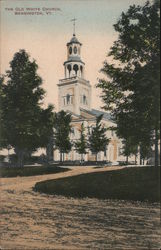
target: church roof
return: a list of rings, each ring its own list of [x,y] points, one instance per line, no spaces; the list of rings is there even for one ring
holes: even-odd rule
[[[96,120],[97,117],[103,114],[103,119],[107,121],[114,122],[112,119],[111,115],[108,113],[98,110],[94,109],[90,110],[85,110],[87,109],[80,108],[81,113],[79,114],[81,115],[78,115],[69,110],[66,111],[72,115],[72,122],[76,122],[92,120]]]
[[[109,121],[113,122],[112,117],[109,113],[94,109],[90,110],[86,110],[81,108],[81,111],[85,112],[95,117],[97,117],[101,115],[103,115],[103,117],[105,120],[109,120]]]
[[[76,43],[82,45],[78,40],[76,36],[75,35],[74,33],[73,36],[70,41],[70,42],[66,44],[69,45],[73,43]]]
[[[79,58],[81,57],[76,56],[72,56],[68,59],[70,60],[65,61],[64,64],[64,65],[69,62],[80,62],[85,65],[85,63]]]
[[[99,116],[103,114],[103,118],[107,120],[113,121],[112,118],[112,117],[109,113],[102,111],[94,109],[92,109],[91,112],[93,115],[98,116]]]

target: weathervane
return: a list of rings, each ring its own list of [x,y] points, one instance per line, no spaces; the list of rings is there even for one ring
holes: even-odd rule
[[[75,35],[75,21],[78,19],[75,18],[71,20],[73,23],[73,35]]]

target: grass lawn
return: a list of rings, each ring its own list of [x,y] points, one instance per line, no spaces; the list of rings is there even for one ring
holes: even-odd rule
[[[40,175],[56,173],[68,171],[68,169],[66,168],[62,168],[54,166],[50,165],[52,166],[33,166],[20,168],[16,167],[0,167],[0,177],[9,177],[26,176],[31,176]]]
[[[36,183],[34,190],[37,191],[49,194],[64,195],[62,196],[82,198],[85,197],[104,199],[114,199],[127,200],[144,201],[148,201],[152,202],[159,201],[160,197],[160,192],[159,194],[160,186],[160,168],[150,167],[131,167],[133,168],[128,168],[112,171],[84,174],[77,176],[70,177],[54,180],[50,180]]]

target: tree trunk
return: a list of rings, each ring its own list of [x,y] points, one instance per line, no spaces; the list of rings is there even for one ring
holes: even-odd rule
[[[126,157],[126,163],[128,166],[128,154]]]
[[[135,154],[135,165],[137,165],[137,154]]]
[[[17,163],[18,167],[23,167],[24,165],[24,152],[22,150],[18,150],[18,151],[17,155],[18,159]]]
[[[48,144],[46,148],[46,153],[48,162],[53,161],[53,146],[54,145]]]
[[[97,152],[96,154],[96,165],[97,163]]]
[[[142,165],[142,157],[141,150],[141,146],[139,146],[139,155],[140,161],[140,165]]]
[[[159,138],[158,134],[158,130],[156,129],[155,129],[155,165],[157,168],[159,164],[158,163],[158,136]]]
[[[81,154],[81,164],[83,161],[83,154]]]
[[[60,162],[62,162],[62,152],[60,152]]]
[[[9,150],[11,149],[8,149],[8,161],[10,164],[10,155]]]
[[[141,150],[141,146],[140,148],[140,165],[142,165],[142,157]]]

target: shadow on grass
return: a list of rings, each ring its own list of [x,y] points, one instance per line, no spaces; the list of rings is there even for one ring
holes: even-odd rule
[[[0,177],[9,177],[26,176],[32,176],[48,174],[52,174],[56,173],[65,172],[69,170],[68,168],[61,168],[57,166],[51,165],[49,166],[33,166],[20,168],[16,167],[1,167],[0,170]]]
[[[46,193],[48,194],[61,195],[68,197],[83,198],[85,197],[103,199],[111,199],[128,200],[141,201],[158,202],[160,199],[160,168],[150,167],[134,167],[132,168],[127,168],[119,170],[103,172],[92,173],[86,174],[54,180],[50,180],[36,183],[34,190],[35,191]]]

